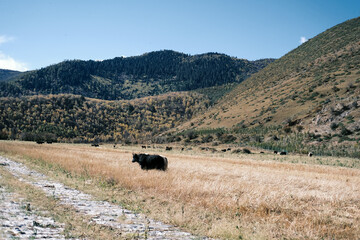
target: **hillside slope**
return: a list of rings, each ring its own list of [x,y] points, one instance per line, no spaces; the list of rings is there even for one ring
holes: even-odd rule
[[[221,102],[205,115],[199,116],[191,122],[185,125],[180,129],[212,129],[225,128],[233,133],[245,133],[246,129],[262,129],[262,133],[258,137],[256,142],[260,142],[267,138],[265,128],[277,128],[270,134],[284,135],[284,139],[291,133],[307,132],[314,133],[316,137],[309,137],[308,142],[320,146],[319,141],[330,140],[337,143],[347,141],[355,143],[359,141],[360,119],[360,56],[360,18],[356,18],[338,25],[318,35],[269,65],[240,84],[236,88],[223,98]],[[254,130],[246,130],[254,135],[258,133]],[[241,134],[236,138],[242,138]]]
[[[22,73],[18,71],[9,70],[5,69],[0,69],[0,82],[9,80],[10,79],[19,75],[20,74]]]
[[[66,61],[38,70],[29,72],[10,82],[0,83],[0,97],[18,97],[24,95],[51,94],[76,94],[88,97],[109,100],[132,99],[141,97],[157,95],[174,91],[185,91],[233,83],[239,83],[264,67],[274,59],[266,59],[255,61],[233,58],[224,54],[210,53],[192,56],[168,50],[147,53],[137,57],[122,57],[101,61],[82,61],[78,60]]]
[[[64,95],[31,96],[19,98],[0,98],[0,139],[43,140],[72,142],[90,142],[94,141],[107,142],[132,142],[163,141],[162,137],[157,140],[154,136],[176,126],[189,119],[198,112],[206,109],[209,103],[205,97],[196,93],[184,92],[180,93],[170,93],[162,95],[132,100],[110,101],[86,98],[82,96],[65,94]]]

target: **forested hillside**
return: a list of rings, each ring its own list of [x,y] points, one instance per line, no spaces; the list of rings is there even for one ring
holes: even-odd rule
[[[10,79],[19,75],[20,74],[22,73],[18,71],[9,70],[5,69],[0,69],[0,82],[9,80]]]
[[[211,53],[192,56],[168,50],[152,52],[137,57],[118,57],[113,59],[101,61],[86,61],[76,60],[66,61],[38,70],[29,72],[9,82],[0,83],[0,97],[18,97],[26,95],[71,93],[88,97],[109,100],[131,99],[162,94],[173,91],[185,91],[233,83],[239,83],[272,62],[273,58],[255,61],[233,58],[223,54]]]
[[[17,139],[34,141],[42,141],[47,140],[54,141],[77,142],[108,142],[135,143],[139,141],[144,142],[152,140],[161,142],[165,139],[158,138],[157,140],[154,136],[176,126],[185,121],[190,119],[197,112],[205,110],[208,106],[209,101],[200,94],[192,93],[171,93],[171,94],[128,101],[109,101],[89,99],[82,96],[72,95],[62,95],[34,96],[18,98],[0,98],[0,139]]]

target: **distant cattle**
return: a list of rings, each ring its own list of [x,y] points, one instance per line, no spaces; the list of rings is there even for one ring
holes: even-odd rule
[[[226,152],[228,150],[226,149],[221,149],[222,152]]]
[[[45,142],[43,141],[36,141],[37,144],[43,144]]]
[[[274,154],[278,154],[278,151],[274,151]]]
[[[166,146],[165,150],[167,151],[171,151],[172,149],[172,147],[170,147]]]
[[[143,149],[146,149],[146,146],[142,146]]]
[[[251,151],[249,149],[245,148],[242,150],[244,152],[242,153],[251,154]]]
[[[313,155],[312,151],[311,153],[310,151],[308,154],[309,157],[312,157]]]
[[[227,151],[231,151],[231,148],[227,148]]]
[[[279,152],[279,155],[287,155],[287,153],[285,152]]]
[[[99,147],[99,144],[95,143],[92,143],[91,146],[98,147]]]
[[[167,170],[168,165],[168,161],[167,158],[159,155],[139,154],[133,154],[133,157],[132,162],[138,162],[141,167],[141,169],[146,170],[154,169],[163,170],[163,171]]]

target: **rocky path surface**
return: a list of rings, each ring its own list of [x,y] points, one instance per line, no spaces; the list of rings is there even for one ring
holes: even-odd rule
[[[63,225],[56,223],[53,219],[45,217],[40,216],[35,213],[31,211],[31,207],[20,199],[15,197],[15,194],[11,192],[0,184],[0,238],[4,239],[66,239],[61,233],[63,232]],[[17,201],[13,200],[17,199]]]
[[[92,221],[98,224],[109,226],[115,228],[120,229],[123,235],[130,234],[137,236],[136,239],[197,239],[209,239],[205,237],[197,237],[176,228],[148,218],[144,215],[134,213],[117,205],[104,201],[100,201],[94,200],[92,196],[71,188],[67,187],[60,183],[52,181],[45,175],[30,169],[22,164],[0,156],[0,165],[21,181],[25,182],[43,190],[48,196],[52,196],[58,199],[61,204],[67,205],[71,205],[79,214],[83,214],[91,217]],[[16,203],[12,203],[10,195],[4,191],[0,191],[1,195],[1,199],[5,199],[0,204],[1,209],[9,208],[14,210],[0,217],[0,231],[7,228],[9,222],[13,222],[17,226],[25,224],[28,219],[30,224],[39,221],[30,219],[20,218],[12,219],[10,215],[17,215],[15,211],[20,211]],[[57,239],[62,239],[62,236],[55,231],[49,233],[45,237]],[[41,226],[58,226],[50,219],[42,221]],[[58,231],[62,231],[62,227],[51,227]],[[29,230],[28,236],[32,234]],[[13,204],[13,207],[6,207]],[[59,234],[55,236],[51,234]]]

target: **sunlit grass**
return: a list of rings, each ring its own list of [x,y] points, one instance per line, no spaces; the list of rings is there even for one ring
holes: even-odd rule
[[[59,177],[74,182],[84,179],[92,179],[94,191],[88,186],[83,188],[98,196],[122,203],[133,209],[138,209],[152,217],[181,227],[194,233],[227,239],[248,238],[342,238],[355,239],[360,233],[360,170],[311,164],[295,164],[290,162],[312,162],[312,158],[301,156],[275,156],[268,154],[237,155],[229,154],[208,154],[193,152],[182,153],[178,152],[165,152],[160,149],[146,149],[165,155],[169,161],[169,171],[143,171],[137,164],[131,163],[132,153],[141,149],[134,147],[121,147],[114,149],[108,146],[93,148],[87,145],[54,144],[50,145],[37,145],[33,143],[1,141],[0,151],[11,155],[25,156],[33,160],[26,162],[47,163],[42,168]],[[108,187],[98,189],[99,183]],[[333,158],[320,158],[324,161],[329,161]]]

